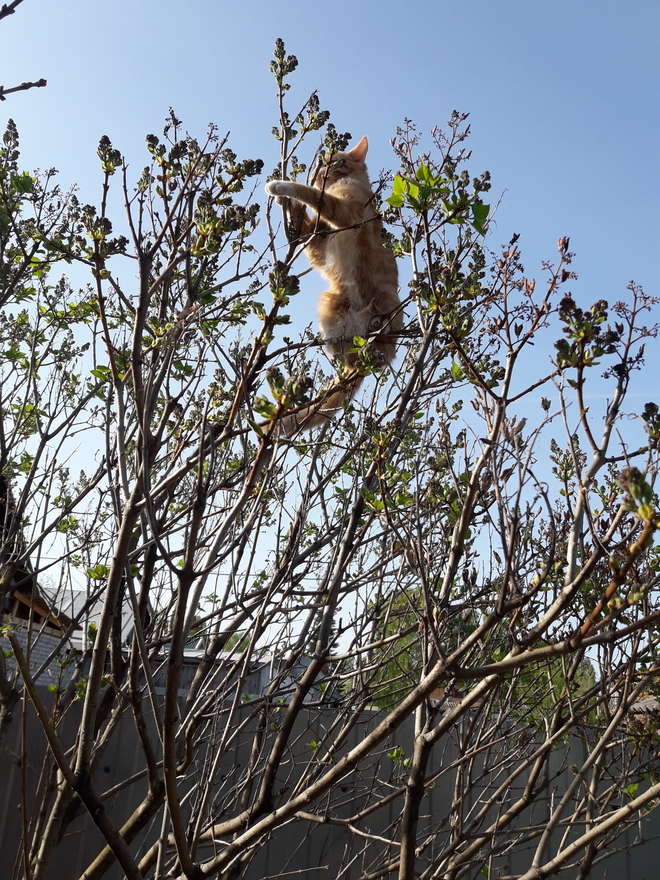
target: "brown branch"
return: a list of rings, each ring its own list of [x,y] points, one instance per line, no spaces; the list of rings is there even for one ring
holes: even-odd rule
[[[578,647],[589,632],[618,589],[624,585],[631,569],[649,543],[656,528],[655,515],[645,521],[643,529],[638,540],[628,547],[626,553],[626,560],[623,566],[615,570],[613,576],[599,601],[586,618],[578,630],[570,641],[572,647]]]
[[[164,798],[164,786],[160,782],[158,788],[154,790],[149,790],[144,798],[131,815],[121,827],[118,832],[127,843],[132,842],[140,831],[150,822],[159,810]],[[85,880],[97,880],[112,867],[115,857],[111,845],[106,845],[87,866],[80,876]]]
[[[0,20],[13,14],[18,6],[24,1],[22,0],[12,0],[12,2],[3,4],[0,8]]]
[[[416,876],[415,865],[417,832],[420,804],[425,792],[425,772],[432,745],[423,735],[418,735],[415,740],[412,761],[406,787],[406,791],[401,821],[400,838],[401,845],[399,867],[399,880],[412,880]],[[423,704],[417,708],[417,713],[421,713],[423,709]]]
[[[44,77],[34,82],[24,82],[14,87],[6,88],[4,86],[0,86],[0,101],[6,100],[6,96],[12,93],[28,90],[34,88],[44,87],[47,85],[47,81]]]

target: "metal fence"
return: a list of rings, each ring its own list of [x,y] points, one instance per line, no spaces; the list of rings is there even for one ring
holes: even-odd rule
[[[358,878],[375,866],[376,855],[382,860],[384,844],[368,836],[385,835],[396,821],[401,805],[392,803],[370,814],[360,827],[361,836],[342,826],[293,820],[260,846],[243,876],[248,880],[265,880],[269,878]],[[18,707],[0,743],[0,878],[23,877],[20,870],[22,770],[21,765],[21,713]],[[615,850],[596,864],[591,875],[596,880],[654,880],[659,876],[660,842],[652,836],[659,831],[653,815],[618,839]],[[370,796],[394,785],[404,772],[394,757],[397,747],[410,754],[412,747],[412,728],[404,725],[364,764],[342,782],[347,817]],[[82,811],[67,829],[52,858],[46,880],[77,879],[104,844],[88,815]],[[130,717],[122,718],[104,753],[93,780],[96,791],[101,793],[142,770],[141,753]],[[310,764],[310,746],[336,718],[332,710],[305,709],[291,738],[292,745],[280,770],[282,786],[290,785],[301,768]],[[453,774],[448,772],[428,793],[419,825],[420,837],[436,832],[424,859],[432,859],[445,844],[450,829],[443,827],[452,798]],[[246,764],[253,731],[247,723],[240,739],[221,756],[213,794],[220,804],[225,790],[229,800],[233,782]],[[46,745],[37,720],[27,711],[25,740],[29,757],[25,772],[30,812],[38,810],[36,791]],[[537,819],[548,803],[535,805],[519,818],[519,842],[498,858],[489,880],[512,875],[529,866],[529,853],[524,842],[524,825]],[[554,777],[548,799],[561,792],[571,777],[570,766],[585,759],[579,743],[558,749],[552,760]],[[127,817],[145,793],[144,778],[138,775],[133,784],[105,802],[111,817],[118,823]],[[429,774],[452,765],[458,754],[457,744],[447,737],[433,753]],[[487,772],[476,776],[468,796],[475,803],[499,781]],[[374,724],[374,716],[367,712],[347,738],[345,749],[357,744]],[[136,843],[146,844],[157,840],[162,819],[162,811]],[[59,728],[63,742],[72,741],[77,720],[71,712]],[[116,867],[105,875],[112,880],[119,880],[123,873]],[[45,701],[52,696],[45,687],[42,694]],[[194,784],[195,770],[191,769],[189,785]],[[322,816],[323,802],[313,807]],[[180,793],[186,798],[185,779]],[[569,871],[562,876],[576,876]]]

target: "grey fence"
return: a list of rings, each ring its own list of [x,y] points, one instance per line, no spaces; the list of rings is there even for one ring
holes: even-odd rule
[[[357,830],[320,822],[292,821],[259,847],[243,875],[248,880],[265,880],[269,878],[358,878],[382,862],[384,844],[373,836],[386,835],[399,816],[400,803],[391,802],[363,820]],[[0,878],[24,877],[19,865],[22,833],[21,807],[23,774],[26,782],[29,816],[39,809],[37,786],[46,746],[40,726],[30,711],[26,712],[25,741],[28,745],[28,760],[24,775],[21,765],[21,710],[18,706],[0,744]],[[145,792],[140,752],[130,717],[121,720],[95,772],[94,787],[100,793],[137,774],[134,783],[106,801],[109,814],[118,824],[128,816]],[[412,729],[405,725],[355,772],[341,782],[346,817],[399,784],[405,770],[397,760],[397,746],[404,753],[411,753]],[[594,868],[591,876],[597,880],[655,880],[660,874],[660,842],[652,838],[656,831],[653,815],[645,823],[627,831]],[[52,858],[46,880],[77,879],[104,844],[88,815],[82,811],[69,825]],[[291,786],[303,766],[307,771],[314,760],[312,745],[336,719],[336,711],[306,708],[290,740],[291,746],[280,770],[281,790]],[[420,862],[429,862],[444,846],[450,832],[447,821],[455,777],[452,771],[440,776],[425,798],[419,827],[420,839],[434,837]],[[221,811],[224,797],[230,803],[233,783],[246,765],[254,729],[247,722],[239,740],[221,756],[212,796]],[[490,879],[514,875],[530,864],[524,829],[547,810],[547,803],[537,804],[519,818],[517,841],[491,865]],[[571,778],[570,766],[584,760],[578,743],[560,748],[554,756],[548,798],[557,797]],[[429,774],[451,767],[458,755],[458,744],[448,737],[433,753]],[[474,774],[467,797],[475,804],[500,781],[495,770]],[[374,724],[374,715],[367,712],[343,744],[347,750],[357,743]],[[162,822],[162,811],[136,843],[145,844],[157,839]],[[71,712],[59,727],[63,742],[71,741],[77,720]],[[183,801],[195,780],[194,767],[180,791]],[[123,877],[121,870],[114,868],[106,876],[112,880]],[[323,817],[323,799],[312,806],[317,815]],[[335,800],[332,815],[341,815],[342,808]],[[51,695],[45,687],[41,693],[46,701]]]

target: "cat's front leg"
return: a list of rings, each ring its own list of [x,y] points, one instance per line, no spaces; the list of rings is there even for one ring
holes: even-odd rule
[[[289,236],[290,240],[297,240],[303,238],[308,238],[315,234],[318,222],[311,219],[307,213],[305,204],[281,195],[277,195],[274,200],[280,205],[286,207],[288,213],[289,227],[290,231]]]
[[[267,194],[275,197],[280,205],[283,198],[289,198],[293,197],[292,185],[293,187],[292,181],[276,180],[266,182],[265,186],[265,190]]]
[[[265,188],[266,192],[275,198],[278,204],[282,204],[286,201],[290,201],[294,205],[303,207],[307,205],[317,210],[319,199],[319,192],[313,188],[292,181],[282,180],[273,180],[266,183]]]
[[[325,191],[291,181],[275,180],[268,182],[265,187],[267,193],[272,196],[289,198],[307,205],[317,212],[321,219],[333,228],[338,229],[347,228],[360,222],[361,216],[360,206],[355,203],[341,200]]]

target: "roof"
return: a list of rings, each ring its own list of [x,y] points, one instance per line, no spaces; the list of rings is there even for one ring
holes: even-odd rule
[[[43,597],[38,587],[34,585],[30,593],[17,589],[11,590],[11,595],[20,602],[33,610],[47,620],[54,626],[63,630],[71,628],[75,631],[80,629],[79,624],[74,624],[72,618],[66,614],[52,606],[47,599]]]

